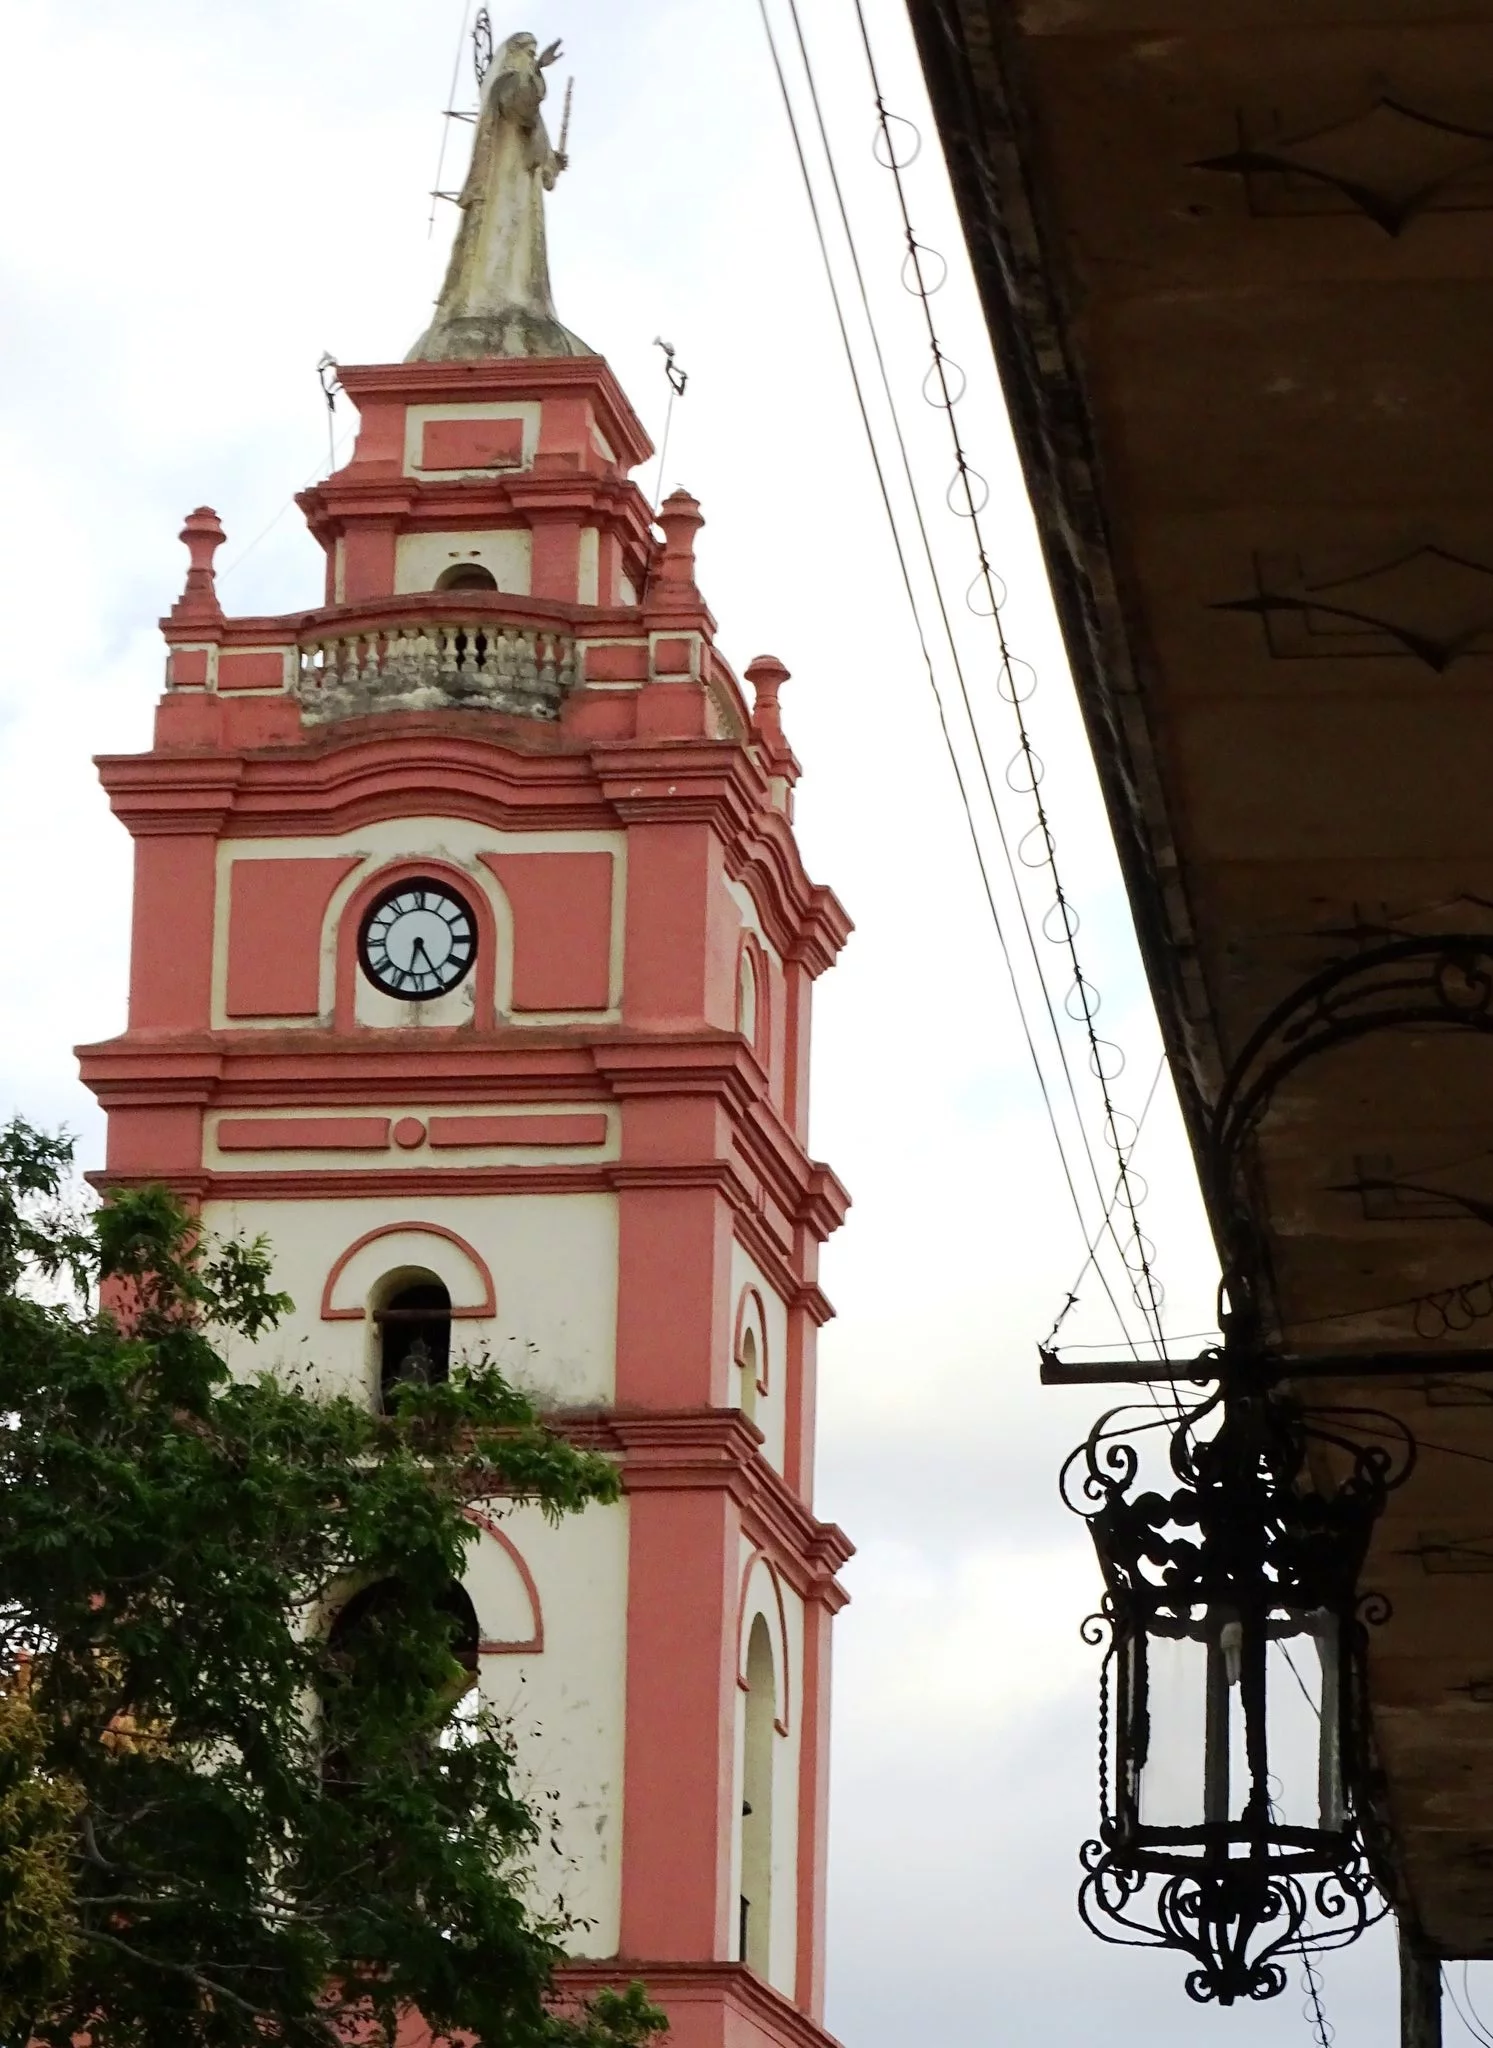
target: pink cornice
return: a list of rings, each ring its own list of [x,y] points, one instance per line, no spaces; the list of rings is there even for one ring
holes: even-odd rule
[[[839,2048],[838,2041],[743,1963],[720,1962],[697,1964],[623,1957],[611,1962],[569,1962],[556,1971],[560,1989],[578,1999],[592,1997],[603,1985],[623,1988],[634,1979],[643,1981],[657,2001],[677,2016],[682,2040],[728,2042],[732,2048]],[[708,2030],[690,2015],[712,2008],[720,2010],[724,2024],[711,2024]]]
[[[762,1434],[737,1408],[705,1408],[681,1410],[603,1410],[559,1413],[546,1419],[574,1441],[621,1453],[626,1491],[700,1489],[728,1491],[741,1509],[743,1532],[771,1561],[801,1598],[822,1603],[831,1613],[840,1610],[849,1598],[835,1576],[855,1551],[839,1526],[819,1521],[760,1453]]]
[[[763,807],[754,814],[749,828],[728,850],[728,870],[751,892],[771,941],[785,958],[799,959],[815,978],[831,966],[853,930],[852,921],[831,890],[808,879],[792,829],[783,813]]]
[[[629,467],[643,463],[654,453],[653,444],[607,361],[599,356],[583,356],[339,366],[338,375],[343,388],[356,404],[367,398],[408,403],[503,400],[523,396],[541,397],[590,391],[596,396],[603,429]]]

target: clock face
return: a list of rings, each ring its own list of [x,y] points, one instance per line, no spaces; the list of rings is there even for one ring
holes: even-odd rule
[[[471,969],[476,953],[475,919],[466,902],[445,883],[415,876],[392,886],[375,900],[365,917],[359,937],[360,960],[365,974],[379,990],[408,1001],[428,1001],[456,987]]]

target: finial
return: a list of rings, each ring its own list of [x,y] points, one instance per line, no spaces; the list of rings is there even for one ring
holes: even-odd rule
[[[786,747],[780,716],[779,695],[782,684],[789,680],[790,672],[778,658],[768,653],[754,658],[745,669],[745,678],[754,688],[754,701],[751,722],[752,732],[770,752]]]
[[[696,591],[694,555],[695,536],[705,522],[697,500],[685,490],[677,489],[664,500],[655,518],[665,535],[663,554],[655,578],[655,588],[675,592]]]
[[[174,621],[220,621],[223,615],[215,587],[214,555],[226,538],[216,510],[202,505],[187,515],[179,537],[189,550],[189,566],[182,594],[172,608],[170,618]]]

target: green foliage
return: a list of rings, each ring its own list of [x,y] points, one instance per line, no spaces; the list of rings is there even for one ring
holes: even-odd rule
[[[0,1933],[0,2039],[66,2048],[84,2031],[96,2048],[262,2048],[266,2040],[328,2048],[355,2030],[391,2041],[401,2014],[417,2008],[438,2039],[459,2032],[484,2048],[635,2048],[664,2024],[637,1986],[565,2013],[551,1995],[563,1926],[537,1922],[523,1880],[540,1825],[519,1794],[504,1726],[480,1710],[453,1733],[450,1707],[469,1681],[454,1653],[448,1591],[476,1534],[462,1507],[493,1494],[538,1502],[554,1518],[618,1496],[614,1467],[548,1433],[527,1400],[487,1364],[402,1392],[391,1415],[274,1380],[231,1378],[214,1333],[259,1336],[284,1312],[263,1244],[204,1242],[176,1200],[160,1188],[121,1192],[89,1218],[71,1213],[64,1196],[71,1146],[16,1122],[0,1133]],[[375,1621],[331,1638],[327,1624],[354,1591],[392,1581]]]

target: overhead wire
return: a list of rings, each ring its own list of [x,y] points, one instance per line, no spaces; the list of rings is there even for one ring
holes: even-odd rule
[[[1472,1997],[1470,1985],[1470,1959],[1463,1958],[1462,1983],[1463,1998],[1467,2011],[1478,2030],[1480,2038],[1489,2044],[1489,2048],[1493,2048],[1493,2040],[1490,2036],[1487,2026],[1478,2012]]]
[[[1078,1290],[1095,1260],[1103,1231],[1090,1240],[1086,1258],[1068,1290],[1063,1304],[1044,1341],[1044,1346],[1049,1347],[1053,1344],[1067,1316],[1079,1303]],[[1136,1133],[1130,1149],[1132,1154],[1143,1130],[1166,1066],[1166,1055],[1163,1049],[1136,1124]],[[1174,1332],[1166,1341],[1174,1344],[1216,1334],[1212,1332],[1195,1332],[1179,1336]],[[1118,1181],[1106,1210],[1105,1221],[1107,1225],[1120,1198]],[[1103,1347],[1081,1344],[1068,1349],[1095,1349]],[[1147,1342],[1159,1341],[1148,1337]]]
[[[1468,1966],[1464,1961],[1464,1991],[1467,1995],[1468,2011],[1464,2011],[1462,2004],[1458,1999],[1450,1974],[1445,1965],[1441,1965],[1441,1979],[1443,1987],[1466,2031],[1485,2048],[1493,2048],[1493,2037],[1477,2017],[1471,2003],[1468,1979]]]
[[[441,138],[435,175],[431,196],[432,202],[427,227],[427,241],[432,237],[437,209],[441,195],[441,181],[451,122],[455,117],[453,111],[456,92],[459,81],[461,61],[467,38],[467,24],[471,9],[471,0],[463,0],[462,14],[446,108],[442,121]]]
[[[299,492],[310,487],[324,474],[322,463],[318,463],[295,493],[285,500],[270,520],[215,576],[219,585],[236,571],[270,534],[296,502]],[[354,431],[350,425],[334,442],[331,452],[331,465],[335,467],[336,456],[345,448]]]
[[[1301,1987],[1305,1995],[1302,2011],[1318,2048],[1331,2048],[1336,2036],[1336,2029],[1326,2016],[1322,1998],[1323,1980],[1319,1962],[1320,1951],[1307,1948],[1302,1951],[1302,1972]],[[1303,1926],[1303,1934],[1309,1933],[1309,1929]]]
[[[1014,672],[992,568],[981,525],[974,484],[976,478],[963,445],[956,416],[959,394],[952,388],[923,269],[924,246],[914,230],[890,122],[905,118],[891,114],[884,96],[862,0],[852,0],[886,154],[879,158],[894,180],[916,295],[921,303],[942,409],[948,420],[956,466],[955,477],[976,542],[978,566],[976,581],[982,584],[997,640],[1005,697],[1015,716],[1019,745],[1012,767],[1019,761],[1035,808],[1038,857],[1028,865],[1046,867],[1055,899],[1047,916],[1057,915],[1063,936],[1053,942],[1065,947],[1073,976],[1068,1013],[1082,1025],[1088,1041],[1091,1070],[1100,1086],[1107,1139],[1116,1157],[1124,1207],[1135,1249],[1136,1265],[1120,1251],[1143,1315],[1158,1336],[1165,1356],[1160,1293],[1128,1175],[1127,1152],[1135,1137],[1122,1144],[1110,1083],[1122,1069],[1123,1057],[1111,1041],[1101,1041],[1093,1025],[1099,1009],[1098,992],[1084,974],[1076,947],[1077,920],[1057,865],[1055,841],[1040,788],[1043,771],[1032,742]],[[1106,1070],[1105,1045],[1120,1059],[1112,1077]]]
[[[796,0],[787,2],[821,145],[919,537],[987,800],[1046,1013],[1086,1162],[1101,1208],[1100,1236],[1109,1235],[1128,1273],[1129,1265],[1113,1223],[1115,1200],[1106,1193],[1095,1159],[1069,1061],[1067,1049],[1021,887],[1015,859],[996,794],[960,648],[948,608],[927,522],[849,213]],[[1145,1303],[1137,1293],[1136,1302],[1149,1329],[1154,1327]],[[1165,1356],[1165,1341],[1157,1318],[1153,1338]],[[1097,1255],[1092,1247],[1084,1271]]]
[[[1086,1244],[1089,1237],[1088,1221],[1067,1154],[1047,1079],[1029,1022],[964,775],[950,727],[894,505],[868,407],[797,118],[765,0],[757,1],[805,192],[858,409],[944,744],[951,764],[984,895],[1057,1152],[1062,1174]],[[1114,1291],[1101,1267],[1100,1278],[1132,1355],[1140,1355]]]

